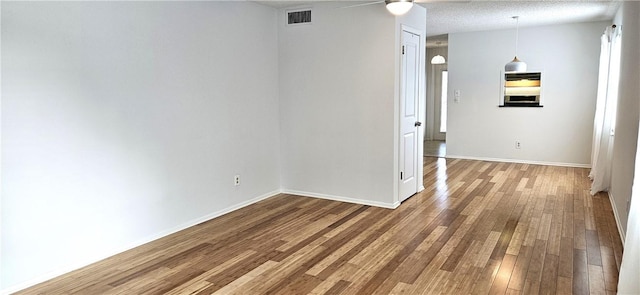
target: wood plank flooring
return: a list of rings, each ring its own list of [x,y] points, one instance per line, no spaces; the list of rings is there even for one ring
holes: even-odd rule
[[[426,157],[445,157],[446,155],[446,142],[444,141],[424,141],[423,148],[423,155]]]
[[[425,158],[424,181],[426,190],[410,198],[395,210],[288,195],[277,196],[131,250],[20,292],[20,294],[573,294],[615,294],[622,247],[607,194],[589,195],[588,169],[433,158]]]

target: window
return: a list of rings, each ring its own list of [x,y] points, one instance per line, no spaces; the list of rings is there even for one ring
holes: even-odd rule
[[[440,108],[440,132],[445,133],[447,128],[447,98],[448,86],[447,88],[448,82],[448,71],[444,70],[442,73],[441,97]]]

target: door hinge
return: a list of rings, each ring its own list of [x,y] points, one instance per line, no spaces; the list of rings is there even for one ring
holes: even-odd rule
[[[405,52],[405,47],[403,44],[402,49],[402,53],[404,56]]]
[[[403,172],[400,172],[400,179],[403,180]]]

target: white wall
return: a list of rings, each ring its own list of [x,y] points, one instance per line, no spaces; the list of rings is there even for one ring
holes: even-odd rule
[[[638,139],[638,128],[640,108],[640,85],[637,80],[640,75],[640,33],[640,2],[624,1],[615,20],[616,24],[621,24],[622,31],[621,74],[619,94],[620,97],[614,145],[614,160],[612,170],[612,186],[610,192],[614,206],[615,213],[625,237],[623,258],[621,263],[618,290],[618,294],[640,294],[640,282],[637,277],[640,272],[640,187],[640,164],[638,158],[638,142],[631,144],[627,140]],[[622,109],[621,104],[627,107],[635,106],[635,110]],[[622,136],[626,137],[624,141],[617,141]],[[630,179],[636,178],[631,191],[632,183]]]
[[[527,63],[530,70],[543,70],[542,99],[544,108],[499,108],[500,84],[500,70],[514,57],[515,30],[505,30],[449,34],[449,90],[447,146],[447,156],[460,157],[511,160],[575,166],[588,166],[590,162],[591,144],[595,106],[599,53],[599,38],[607,22],[594,22],[526,28],[520,28],[518,57]],[[461,103],[453,103],[453,92],[457,89],[461,91]],[[521,141],[522,149],[515,149],[515,140]]]
[[[284,191],[298,194],[346,200],[389,207],[394,206],[394,195],[397,195],[394,172],[394,127],[394,106],[396,97],[397,37],[397,24],[395,18],[379,5],[364,6],[345,9],[340,8],[348,3],[313,3],[313,25],[286,26],[283,12],[279,18],[281,135],[282,147],[282,186]],[[410,24],[414,13],[421,14],[425,24],[424,10],[417,6],[405,19]]]
[[[639,35],[640,27],[640,22],[638,15],[640,9],[638,2],[623,2],[614,21],[617,25],[621,25],[622,32],[621,49],[621,62],[618,106],[613,153],[613,158],[610,194],[612,198],[614,210],[623,236],[626,231],[631,190],[634,174],[634,165],[638,133],[638,127],[640,104],[640,87],[638,81],[640,74],[640,39]]]
[[[2,2],[2,9],[2,272],[1,287],[7,289],[23,286],[106,256],[241,205],[255,198],[268,196],[280,189],[279,171],[278,70],[276,10],[253,3],[178,2]],[[241,174],[241,186],[233,187],[233,174]]]

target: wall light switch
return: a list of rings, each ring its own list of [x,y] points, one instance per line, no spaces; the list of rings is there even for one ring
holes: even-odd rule
[[[455,90],[454,93],[454,101],[455,103],[459,103],[461,98],[461,91],[459,90]]]

